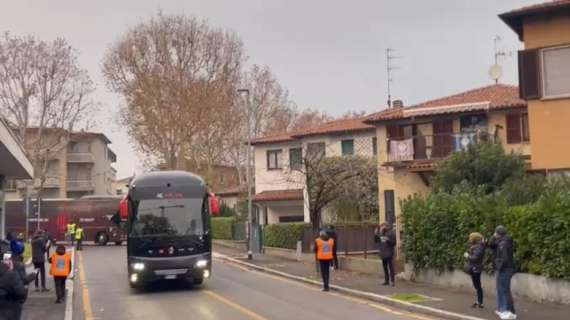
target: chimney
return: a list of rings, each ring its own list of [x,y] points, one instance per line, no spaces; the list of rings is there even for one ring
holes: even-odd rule
[[[399,100],[394,100],[393,103],[393,108],[400,108],[404,107],[404,105],[403,100],[397,99]]]

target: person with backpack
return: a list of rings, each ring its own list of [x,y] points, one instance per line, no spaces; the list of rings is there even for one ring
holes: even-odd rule
[[[50,274],[54,279],[56,295],[56,302],[54,303],[60,304],[65,297],[65,288],[67,277],[71,274],[72,268],[71,254],[67,252],[65,246],[61,244],[57,245],[57,246],[55,251],[50,258],[49,261],[51,265]]]

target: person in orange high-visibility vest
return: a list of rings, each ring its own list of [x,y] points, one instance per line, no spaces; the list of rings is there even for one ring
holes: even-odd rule
[[[334,253],[334,246],[336,245],[333,239],[329,237],[328,233],[324,230],[320,232],[320,236],[315,240],[315,252],[316,260],[318,260],[320,265],[320,270],[323,282],[323,291],[329,291],[329,284],[330,272],[331,264],[334,258],[333,251]]]
[[[61,303],[65,296],[65,284],[68,276],[70,275],[72,268],[71,254],[67,252],[65,246],[61,245],[57,245],[56,251],[52,255],[49,260],[50,264],[51,264],[50,273],[54,278],[56,295],[57,298],[56,303]]]

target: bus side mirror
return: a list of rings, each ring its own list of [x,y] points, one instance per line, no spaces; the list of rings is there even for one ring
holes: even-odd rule
[[[121,220],[124,221],[128,220],[128,201],[126,197],[120,201],[119,211]]]
[[[211,215],[215,215],[216,216],[220,214],[220,205],[219,200],[215,195],[213,195],[209,197],[210,202],[210,207]]]

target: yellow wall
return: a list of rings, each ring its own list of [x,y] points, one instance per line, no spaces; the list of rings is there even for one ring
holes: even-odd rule
[[[497,125],[502,126],[500,127],[504,128],[499,130],[499,138],[504,148],[506,153],[514,152],[523,155],[531,155],[531,143],[525,142],[518,144],[507,144],[506,128],[506,115],[509,113],[520,113],[522,110],[514,110],[512,111],[503,111],[493,112],[488,115],[488,126],[490,133],[493,133]],[[533,141],[533,137],[531,133],[530,140]]]
[[[532,169],[570,169],[570,141],[568,137],[570,133],[570,98],[553,100],[532,100],[528,102],[529,120],[532,148]],[[558,15],[554,16],[530,18],[525,19],[523,29],[525,48],[529,49],[570,44],[570,15]]]

